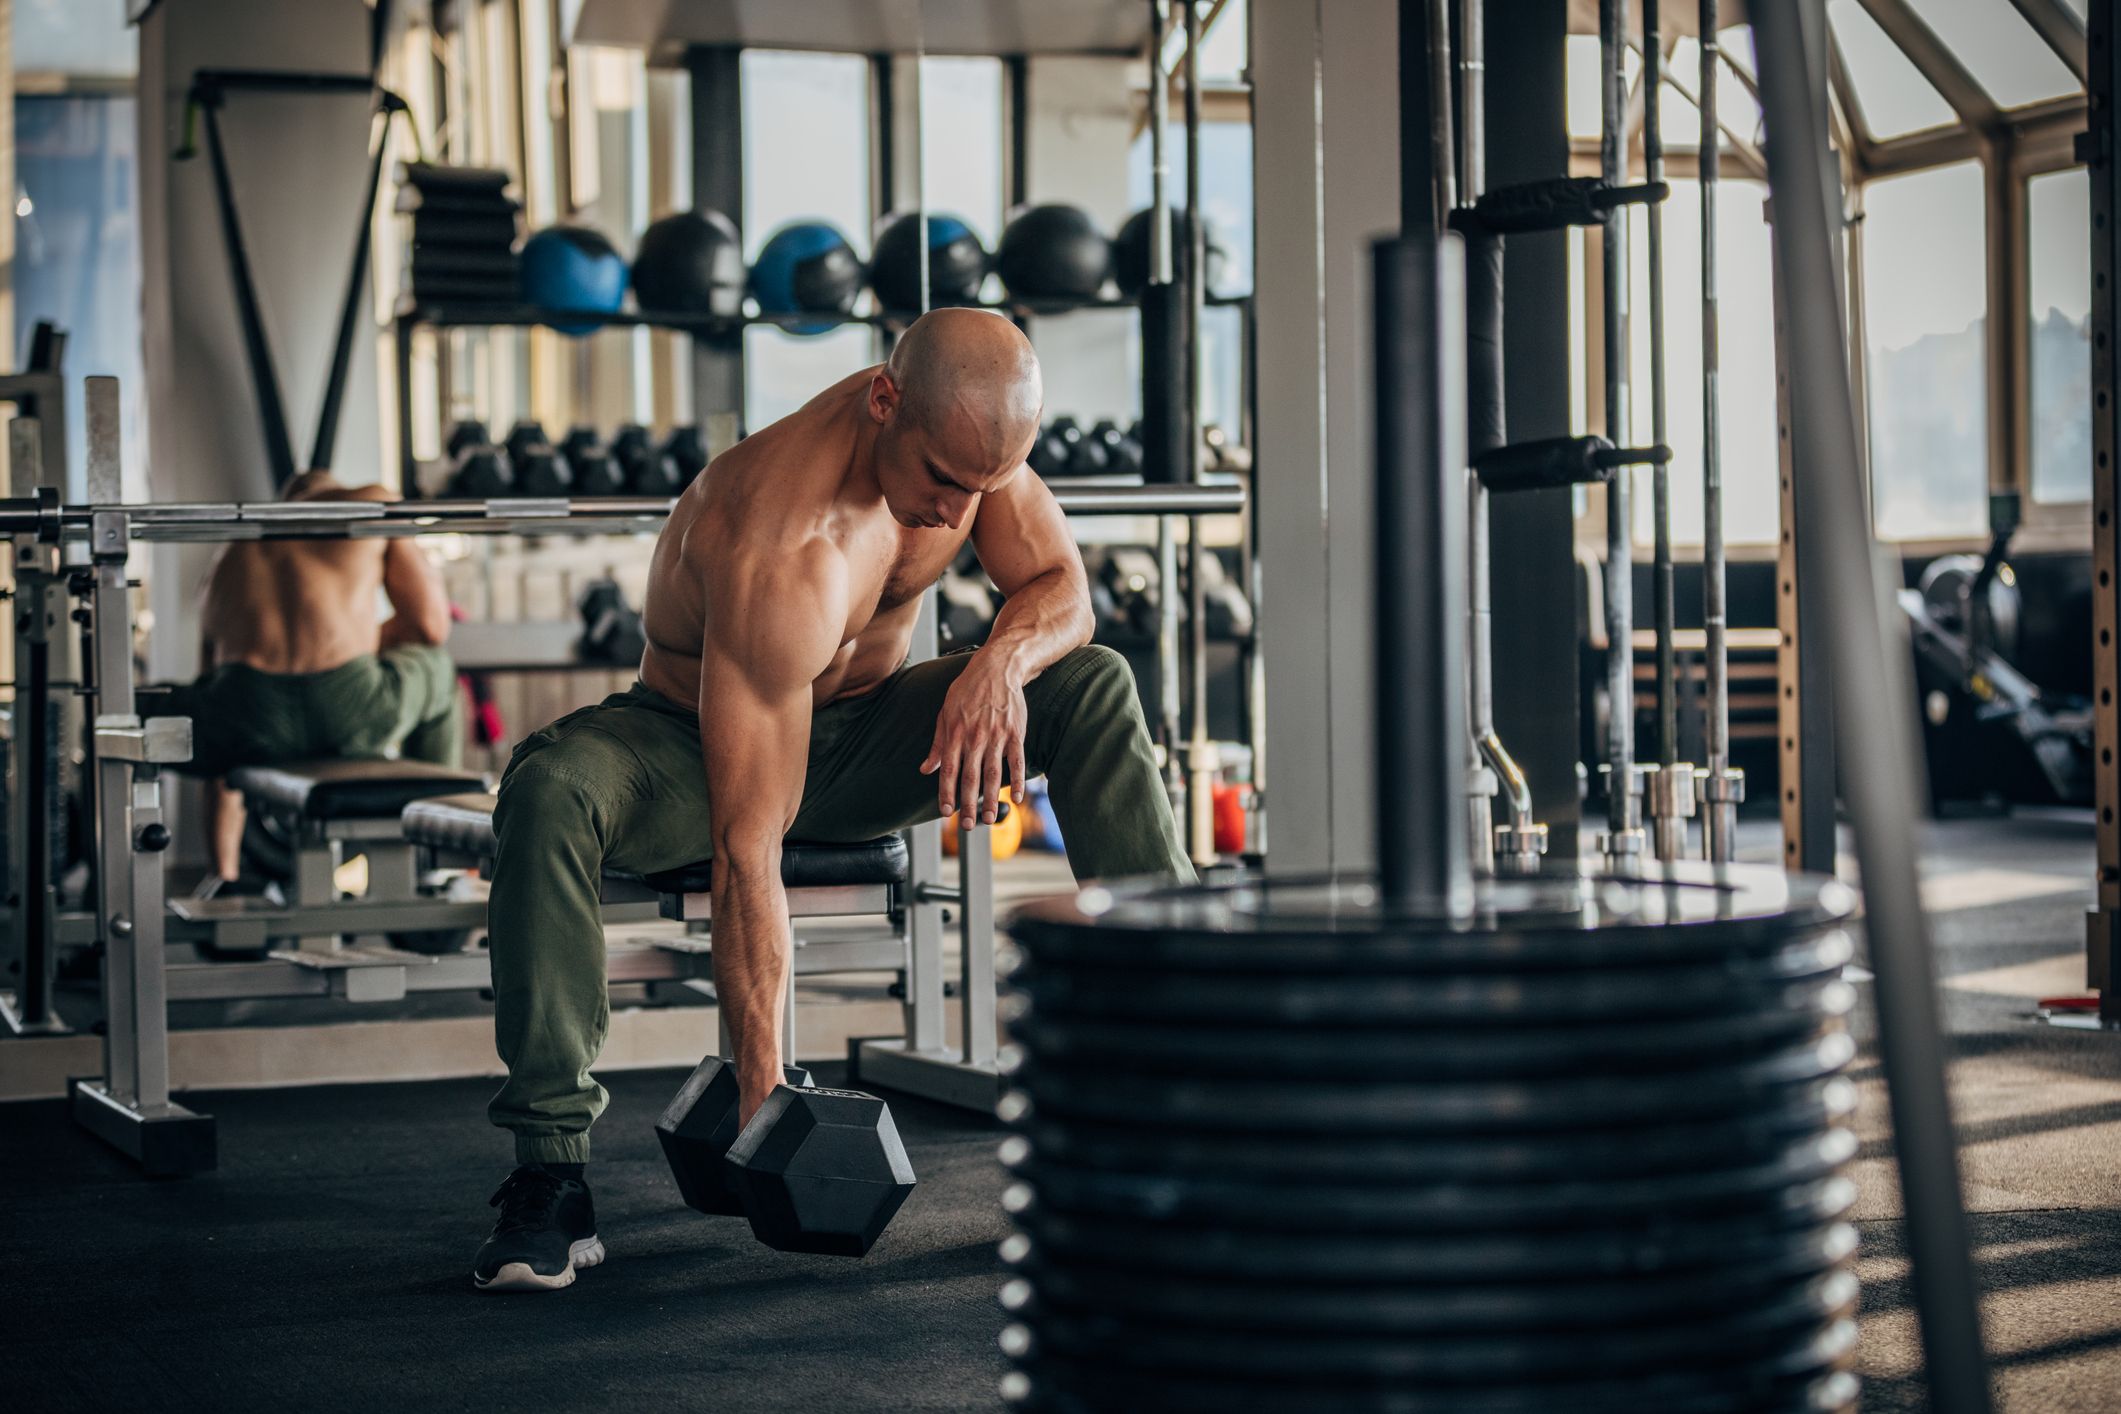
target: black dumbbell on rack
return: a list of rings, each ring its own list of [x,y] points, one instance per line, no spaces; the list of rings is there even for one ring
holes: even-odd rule
[[[599,440],[593,428],[586,426],[577,426],[570,430],[559,449],[572,471],[574,495],[586,497],[613,497],[627,495],[627,479],[608,449]]]
[[[565,457],[552,443],[539,421],[519,420],[510,431],[505,447],[515,476],[515,494],[525,497],[546,498],[565,498],[573,492],[573,474]]]

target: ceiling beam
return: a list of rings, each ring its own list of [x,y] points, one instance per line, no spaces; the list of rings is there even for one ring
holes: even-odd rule
[[[1913,10],[1907,0],[1858,0],[1865,10],[1968,127],[1986,136],[1998,133],[2004,119],[1999,107],[1957,57]]]
[[[2084,22],[2060,0],[2010,0],[2020,14],[2069,69],[2081,85],[2088,80],[2088,42]]]

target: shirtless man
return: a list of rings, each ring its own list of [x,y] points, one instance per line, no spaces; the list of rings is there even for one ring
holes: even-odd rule
[[[655,552],[644,614],[649,643],[636,687],[558,721],[518,746],[500,788],[489,916],[498,1051],[510,1074],[489,1108],[494,1123],[513,1132],[518,1167],[492,1201],[502,1216],[475,1261],[475,1284],[486,1290],[556,1289],[602,1258],[583,1170],[606,1091],[590,1077],[609,1015],[597,887],[604,867],[646,873],[713,857],[715,979],[740,1081],[740,1121],[748,1121],[783,1074],[780,1004],[792,948],[780,863],[782,840],[861,842],[964,808],[991,822],[1004,789],[1045,773],[1076,877],[1192,876],[1153,756],[1132,676],[1118,653],[1088,645],[1093,623],[1081,558],[1051,492],[1022,466],[1043,408],[1039,367],[1028,342],[1010,322],[985,311],[947,309],[926,314],[898,341],[889,364],[853,375],[716,459],[679,500]],[[982,649],[906,666],[920,601],[968,539],[1006,600]]]
[[[443,647],[450,629],[450,607],[438,576],[412,539],[299,539],[235,542],[225,546],[208,573],[202,598],[204,674],[190,686],[170,689],[148,711],[191,717],[195,752],[185,770],[218,778],[237,766],[342,757],[379,757],[396,750],[405,757],[453,766],[460,763],[462,730],[455,670]],[[213,870],[206,892],[224,890],[239,880],[244,816],[242,797],[217,780],[212,787]],[[290,501],[374,501],[396,499],[381,486],[345,487],[324,471],[311,471],[291,481],[282,499]],[[375,605],[379,587],[393,614],[379,623]]]

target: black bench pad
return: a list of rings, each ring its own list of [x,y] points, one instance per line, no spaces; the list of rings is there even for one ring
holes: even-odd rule
[[[480,774],[414,761],[347,759],[237,768],[228,775],[229,784],[252,802],[313,820],[379,819],[398,816],[408,803],[424,798],[476,790],[485,783]]]
[[[893,835],[853,844],[785,842],[782,851],[782,878],[788,888],[903,883],[909,870],[909,856],[903,836]],[[477,857],[491,857],[495,848],[492,814],[495,798],[490,793],[445,795],[413,802],[405,806],[401,818],[405,837],[413,842]],[[615,876],[634,878],[657,893],[676,894],[711,891],[712,863],[709,859],[638,877],[610,870]]]

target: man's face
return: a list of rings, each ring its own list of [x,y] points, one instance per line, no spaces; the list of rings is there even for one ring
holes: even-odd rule
[[[876,444],[876,473],[889,510],[899,523],[909,528],[959,528],[978,496],[998,489],[1020,467],[1029,447],[1012,448],[998,455],[963,417],[946,416],[939,428],[923,427],[907,415],[895,397],[881,425]]]

